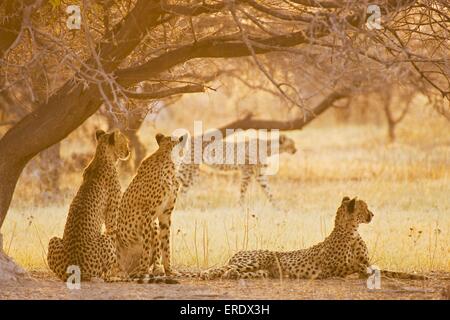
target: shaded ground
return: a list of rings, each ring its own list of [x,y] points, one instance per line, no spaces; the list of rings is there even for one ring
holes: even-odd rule
[[[335,279],[315,281],[301,280],[252,280],[229,281],[222,280],[210,281],[188,280],[181,279],[180,284],[174,285],[161,284],[107,283],[82,283],[81,290],[70,290],[50,274],[42,272],[32,272],[32,280],[23,280],[18,283],[0,283],[0,299],[132,299],[409,299],[439,299],[450,298],[443,293],[450,287],[450,280],[442,280],[442,278],[450,279],[450,274],[440,275],[433,280],[419,281],[382,279],[380,290],[371,290],[367,289],[365,280],[355,279]]]

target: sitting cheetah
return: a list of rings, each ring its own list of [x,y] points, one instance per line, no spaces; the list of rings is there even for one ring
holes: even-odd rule
[[[118,207],[121,195],[121,188],[116,165],[118,160],[125,160],[129,157],[130,151],[126,137],[118,131],[107,133],[99,129],[96,133],[97,146],[95,154],[92,160],[84,171],[83,176],[83,181],[76,195],[71,204],[62,239],[54,236],[49,243],[47,259],[49,267],[61,280],[66,281],[67,277],[67,268],[72,265],[80,267],[82,281],[89,281],[92,277],[108,279],[110,270],[115,266],[116,260],[114,237],[116,231]],[[102,227],[104,223],[106,227],[106,234],[102,234]]]
[[[179,187],[176,174],[181,158],[180,154],[184,147],[187,136],[175,139],[158,133],[155,137],[160,149],[142,161],[135,176],[125,192],[120,203],[120,211],[117,236],[117,251],[120,268],[133,278],[142,278],[148,275],[152,266],[154,275],[164,274],[169,275],[171,271],[170,258],[170,237],[171,215],[174,208]],[[161,254],[164,271],[160,264]]]
[[[232,142],[224,142],[223,150],[230,150],[235,155],[241,150],[245,150],[245,156],[244,163],[240,164],[235,158],[232,164],[216,163],[211,159],[212,155],[206,154],[203,163],[209,167],[217,170],[226,171],[241,171],[240,203],[243,203],[250,181],[254,177],[271,203],[274,205],[273,196],[268,183],[268,177],[264,171],[268,166],[268,158],[276,154],[274,152],[283,153],[296,154],[295,142],[284,135],[279,135],[279,146],[277,151],[272,149],[271,140],[266,140],[266,155],[256,155],[255,162],[250,162],[249,146],[253,144],[258,145],[255,141],[249,142],[250,141],[236,143]],[[182,163],[179,172],[179,179],[182,186],[180,192],[185,193],[194,183],[199,174],[199,164],[193,163],[194,152],[191,151],[191,160],[190,163]],[[206,147],[211,142],[206,142],[202,147],[204,153]],[[194,138],[191,143],[191,150],[193,149]],[[261,140],[257,140],[259,143]]]
[[[206,279],[213,279],[218,277],[235,279],[244,278],[278,278],[282,277],[314,279],[322,279],[332,277],[343,277],[357,272],[362,277],[367,277],[367,269],[369,265],[368,251],[365,243],[357,231],[359,223],[368,223],[372,220],[373,214],[368,208],[364,201],[344,197],[341,204],[336,213],[335,226],[330,235],[322,242],[306,249],[286,252],[277,252],[265,250],[249,251],[241,251],[234,255],[224,267],[210,269],[204,272],[178,274],[182,276],[199,276]],[[424,277],[397,272],[381,271],[382,275],[398,278],[423,279]]]

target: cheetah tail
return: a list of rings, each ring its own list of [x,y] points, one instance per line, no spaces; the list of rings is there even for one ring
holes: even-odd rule
[[[170,277],[164,276],[156,276],[148,274],[147,274],[137,277],[113,277],[106,280],[106,282],[112,283],[123,282],[133,282],[141,284],[159,283],[172,284],[176,284],[180,283],[176,280]]]
[[[403,279],[418,280],[425,280],[429,279],[429,277],[422,275],[413,274],[409,273],[400,272],[396,272],[384,270],[382,270],[381,273],[381,275],[386,277],[389,278]]]
[[[175,271],[173,275],[176,278],[201,278],[202,271]]]
[[[179,284],[179,281],[178,281],[173,278],[169,276],[156,276],[148,274],[145,275],[137,278],[133,278],[132,281],[135,282],[142,284],[155,283],[175,284]]]
[[[203,272],[201,272],[201,275],[200,275],[202,279],[211,280],[219,278],[220,278],[231,268],[228,266],[221,266],[223,267],[211,268]]]
[[[212,268],[205,271],[193,271],[195,272],[187,271],[178,271],[175,273],[175,277],[178,278],[194,278],[206,280],[211,280],[219,278],[229,269],[227,266],[223,266],[225,267]]]

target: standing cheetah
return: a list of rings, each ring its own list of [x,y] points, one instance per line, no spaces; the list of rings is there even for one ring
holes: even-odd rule
[[[118,160],[124,160],[129,157],[130,151],[126,137],[118,131],[107,133],[99,129],[96,133],[97,147],[94,157],[83,173],[83,181],[76,195],[71,204],[62,239],[54,236],[49,243],[47,259],[49,267],[61,280],[66,281],[67,277],[67,268],[72,265],[80,267],[82,281],[88,281],[93,277],[107,279],[116,262],[114,239],[117,223],[118,206],[121,195],[121,188],[116,165]],[[106,227],[106,234],[102,234],[102,227],[104,223]]]
[[[337,210],[334,229],[324,241],[309,248],[286,252],[278,252],[265,250],[249,251],[242,251],[235,254],[225,266],[208,270],[204,272],[179,274],[182,276],[197,276],[207,279],[213,279],[218,277],[235,279],[244,278],[278,278],[283,277],[313,279],[322,279],[332,277],[343,277],[356,273],[363,277],[367,277],[367,269],[369,265],[368,251],[365,243],[357,231],[360,223],[369,223],[373,217],[373,213],[368,209],[367,204],[362,200],[351,199],[344,197],[340,206]],[[381,274],[390,277],[416,279],[423,279],[424,277],[397,272],[381,271]]]
[[[236,143],[232,142],[224,142],[223,150],[231,151],[234,156],[239,155],[240,150],[244,152],[245,160],[240,164],[235,156],[232,164],[222,163],[215,163],[210,158],[214,155],[204,154],[204,164],[214,169],[224,171],[241,171],[240,202],[242,205],[250,182],[253,176],[271,203],[274,204],[272,192],[268,183],[268,178],[265,172],[268,166],[268,158],[278,153],[283,153],[296,154],[295,142],[290,138],[284,135],[279,135],[279,150],[272,150],[272,145],[270,140],[263,141],[259,139],[251,142],[248,141]],[[179,178],[181,185],[181,192],[185,193],[194,183],[199,174],[199,164],[194,163],[193,146],[195,140],[195,136],[191,143],[191,159],[190,163],[182,163],[179,172]],[[253,144],[258,146],[256,157],[254,162],[250,162],[250,156],[249,147]],[[266,143],[266,155],[259,154],[259,143]],[[207,153],[205,149],[211,142],[207,142],[202,144],[202,152]]]
[[[176,175],[182,156],[180,155],[188,136],[174,139],[157,133],[156,138],[159,148],[156,152],[142,161],[135,176],[125,192],[120,203],[120,212],[117,236],[118,244],[117,249],[120,268],[125,271],[133,278],[141,278],[148,275],[152,266],[154,275],[164,274],[169,275],[171,271],[170,256],[170,237],[171,215],[174,208],[179,187]],[[159,261],[162,256],[163,271]]]

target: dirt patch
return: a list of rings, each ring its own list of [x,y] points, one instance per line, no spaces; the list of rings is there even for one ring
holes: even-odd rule
[[[384,299],[444,299],[444,292],[450,284],[450,280],[442,280],[443,278],[450,279],[450,274],[436,277],[432,280],[420,281],[382,279],[381,289],[371,291],[367,288],[365,280],[352,278],[346,279],[335,279],[310,281],[306,280],[242,280],[238,281],[226,280],[205,281],[180,279],[180,284],[173,285],[163,284],[107,283],[82,283],[80,290],[70,290],[52,275],[44,272],[33,272],[31,280],[22,280],[18,282],[9,282],[0,283],[0,299],[132,299],[254,299]]]

